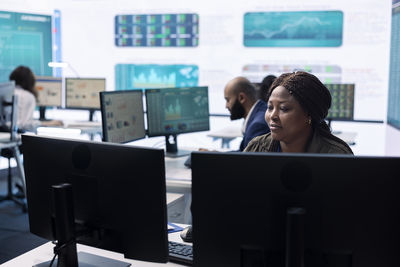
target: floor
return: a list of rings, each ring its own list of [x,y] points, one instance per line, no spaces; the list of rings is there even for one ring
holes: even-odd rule
[[[1,264],[38,246],[48,241],[38,237],[30,233],[29,230],[28,214],[22,212],[22,209],[11,201],[0,202],[0,264]],[[6,185],[7,170],[0,170],[0,195],[5,195],[7,183]],[[13,173],[16,175],[16,171],[14,168]]]

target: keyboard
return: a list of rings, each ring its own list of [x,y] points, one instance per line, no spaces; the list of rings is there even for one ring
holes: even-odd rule
[[[169,251],[169,260],[174,262],[181,263],[188,265],[192,265],[193,263],[193,253],[192,246],[186,244],[169,241],[168,243]]]

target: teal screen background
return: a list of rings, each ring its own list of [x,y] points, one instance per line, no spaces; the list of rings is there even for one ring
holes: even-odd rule
[[[52,69],[48,66],[48,62],[52,61],[52,35],[51,16],[24,13],[20,13],[0,11],[0,82],[8,81],[10,73],[19,65],[29,66],[35,75],[48,76],[52,76]]]
[[[392,10],[392,18],[390,59],[389,80],[388,105],[387,119],[387,123],[399,129],[400,129],[400,47],[400,5],[395,5]],[[400,1],[396,1],[397,4]]]
[[[115,75],[116,85],[115,90],[126,90],[133,89],[154,88],[181,87],[192,87],[198,85],[198,65],[183,65],[179,64],[173,65],[143,64],[117,64],[115,67]]]
[[[343,12],[339,11],[300,11],[298,12],[268,12],[246,13],[244,16],[244,46],[251,47],[337,47],[342,45],[343,27]]]

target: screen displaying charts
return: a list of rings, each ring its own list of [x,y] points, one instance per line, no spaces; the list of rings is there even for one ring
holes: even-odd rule
[[[66,108],[99,109],[100,107],[100,98],[99,93],[105,90],[105,79],[101,78],[65,78],[66,98]]]
[[[354,116],[354,104],[355,84],[325,84],[331,94],[332,98],[331,108],[329,110],[327,118],[335,120],[353,120]]]
[[[62,78],[53,77],[37,76],[36,79],[36,84],[35,86],[38,93],[37,104],[39,106],[51,106],[62,107]]]
[[[119,15],[115,16],[115,45],[122,47],[191,47],[198,46],[199,32],[199,18],[197,14],[138,14],[134,15]]]
[[[337,47],[342,45],[343,27],[343,11],[297,11],[295,12],[264,12],[246,13],[244,16],[244,46],[251,47]]]
[[[152,89],[147,89],[146,92],[148,132],[148,136],[158,136],[192,132],[209,130],[209,114],[208,91],[208,87],[190,87],[188,88],[174,88]]]
[[[116,143],[123,143],[146,137],[145,136],[144,111],[143,110],[143,94],[141,90],[132,90],[128,91],[123,91],[101,92],[101,106],[103,129],[103,137],[105,141]]]
[[[142,89],[145,88],[157,88],[180,87],[188,87],[197,86],[198,82],[198,74],[199,70],[197,65],[179,65],[181,64],[171,65],[145,64],[117,64],[115,68],[116,86],[115,85],[116,90]]]
[[[388,124],[400,129],[400,1],[393,1],[392,10],[392,17],[391,40],[390,60],[389,81],[388,104],[387,120]]]
[[[29,66],[35,75],[41,75],[52,76],[52,69],[46,64],[52,60],[52,41],[51,16],[34,14],[0,11],[0,82],[8,81],[8,77],[15,68],[20,65]]]

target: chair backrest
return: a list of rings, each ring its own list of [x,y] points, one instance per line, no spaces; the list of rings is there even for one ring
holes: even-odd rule
[[[17,132],[17,100],[18,102],[17,96],[14,95],[15,87],[15,82],[13,81],[8,82],[0,83],[0,127],[1,131],[10,133],[10,141],[16,140]]]

